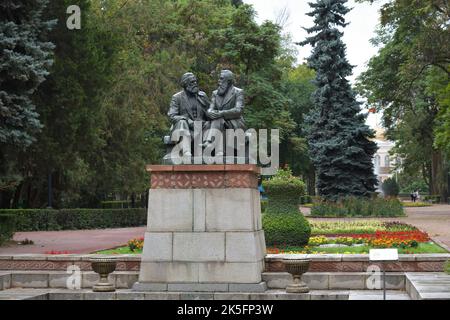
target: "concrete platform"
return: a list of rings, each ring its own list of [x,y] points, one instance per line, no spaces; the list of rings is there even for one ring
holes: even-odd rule
[[[414,300],[450,300],[450,275],[443,273],[406,273],[406,290],[409,294]]]
[[[287,293],[283,290],[269,290],[263,293],[248,293],[240,292],[218,293],[180,292],[138,292],[125,289],[110,293],[98,293],[91,290],[43,289],[8,289],[0,292],[0,300],[348,300],[350,294],[346,291],[312,291],[306,294],[299,294]]]

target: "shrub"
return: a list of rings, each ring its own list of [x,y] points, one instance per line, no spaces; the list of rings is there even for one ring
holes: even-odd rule
[[[311,229],[309,224],[302,214],[298,213],[279,214],[265,213],[262,217],[263,227],[265,235],[266,243],[269,246],[275,246],[279,247],[284,246],[302,246],[307,245],[311,234]]]
[[[312,203],[312,197],[309,195],[304,195],[306,196],[301,196],[300,199],[300,204],[308,204]]]
[[[11,214],[1,214],[0,212],[0,245],[9,240],[13,237],[15,230],[15,216]]]
[[[397,197],[399,194],[400,189],[398,184],[396,180],[393,178],[388,178],[382,183],[381,188],[383,192],[386,197]]]
[[[7,209],[5,210],[0,210],[0,214],[5,214],[14,215],[16,224],[16,231],[42,231],[65,230],[92,229],[131,227],[145,225],[147,216],[146,209],[63,209],[59,210],[49,209]]]
[[[432,203],[440,203],[441,199],[441,196],[439,195],[427,195],[425,196],[424,197],[424,201],[428,201]]]
[[[311,233],[311,229],[308,222],[301,213],[299,209],[299,201],[305,190],[305,184],[299,179],[293,176],[289,169],[281,169],[270,179],[262,183],[268,195],[268,200],[267,207],[262,218],[267,246],[284,246],[288,245],[301,246],[307,245]]]
[[[116,209],[131,208],[132,206],[132,205],[131,201],[123,200],[116,200],[114,201],[102,201],[101,204],[102,208],[105,209]]]
[[[282,214],[299,213],[299,203],[300,197],[305,193],[305,184],[298,178],[292,175],[292,172],[288,169],[279,169],[273,177],[263,182],[264,187],[268,196],[268,202],[266,210],[267,213]]]
[[[398,216],[403,216],[404,212],[402,204],[398,199],[387,199],[377,198],[371,199],[350,197],[338,202],[330,202],[324,201],[314,204],[311,209],[311,215],[317,217],[335,217],[358,216],[395,217]]]
[[[261,212],[265,212],[267,207],[267,203],[268,203],[267,199],[262,199],[261,202]]]

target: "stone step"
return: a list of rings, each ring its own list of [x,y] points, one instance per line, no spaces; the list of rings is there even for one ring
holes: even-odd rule
[[[77,290],[51,289],[47,290],[33,289],[8,289],[0,292],[0,300],[348,300],[349,295],[349,291],[337,291],[319,290],[304,294],[297,294],[287,293],[283,290],[269,290],[263,293],[252,293],[238,292],[216,293],[182,292],[136,292],[126,289],[108,293],[92,292],[92,290]]]
[[[349,300],[383,300],[383,290],[352,290],[349,294]],[[386,300],[411,300],[411,298],[407,292],[403,291],[391,290],[386,290]]]
[[[439,300],[443,299],[446,300],[450,300],[450,275],[442,273],[418,274],[406,273],[406,289],[412,298],[416,300]]]

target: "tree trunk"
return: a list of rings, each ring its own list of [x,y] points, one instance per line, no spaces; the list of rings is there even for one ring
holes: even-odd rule
[[[12,192],[8,191],[0,191],[0,208],[5,209],[9,209],[10,207],[12,195]]]
[[[432,154],[432,178],[430,192],[433,195],[439,195],[441,199],[441,203],[446,203],[448,195],[448,176],[449,172],[448,164],[443,153],[439,150],[434,150]]]

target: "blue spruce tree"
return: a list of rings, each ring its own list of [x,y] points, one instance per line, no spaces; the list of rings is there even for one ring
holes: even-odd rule
[[[42,15],[48,0],[1,0],[0,5],[0,145],[2,149],[9,147],[28,147],[34,140],[34,136],[41,126],[35,107],[30,97],[48,74],[48,69],[52,62],[51,55],[54,47],[52,43],[45,41],[45,35],[57,21],[42,21]],[[0,160],[3,158],[0,152]]]
[[[344,15],[350,11],[345,5],[348,0],[317,0],[316,3],[309,3],[312,10],[308,15],[314,17],[314,26],[305,30],[310,34],[314,34],[299,45],[311,44],[313,48],[312,54],[308,59],[308,65],[317,72],[315,82],[317,89],[314,94],[315,108],[308,118],[309,131],[308,138],[311,156],[317,172],[317,186],[319,194],[327,200],[335,201],[348,196],[360,196],[367,197],[375,190],[376,178],[373,172],[372,158],[377,149],[376,144],[368,139],[374,137],[374,132],[365,123],[366,116],[360,113],[361,109],[349,82],[346,78],[352,74],[352,67],[346,58],[346,47],[341,39],[343,35],[337,28],[346,26]]]

